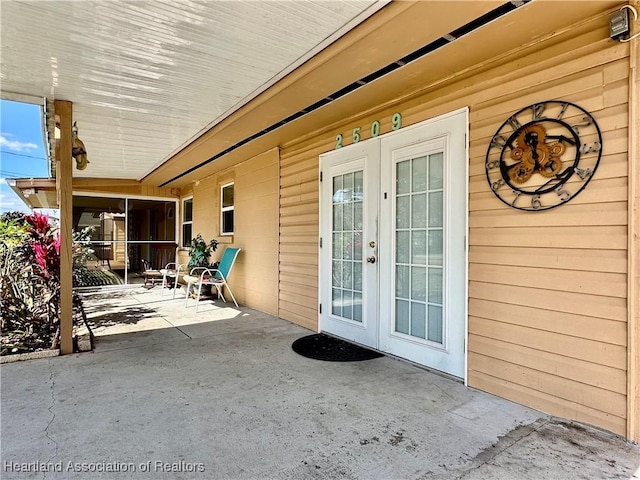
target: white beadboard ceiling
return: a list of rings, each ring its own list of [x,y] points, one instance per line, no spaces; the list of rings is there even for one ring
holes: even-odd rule
[[[202,130],[221,119],[266,86],[385,5],[389,0],[316,1],[312,0],[267,1],[193,1],[189,0],[113,1],[36,1],[2,0],[0,4],[0,87],[3,98],[14,99],[36,97],[71,101],[80,137],[85,143],[90,163],[86,170],[73,172],[78,177],[141,179]]]

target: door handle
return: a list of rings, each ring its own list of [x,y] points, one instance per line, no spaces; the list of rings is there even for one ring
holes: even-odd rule
[[[368,256],[366,260],[367,262],[372,264],[376,262],[376,260],[375,256]]]

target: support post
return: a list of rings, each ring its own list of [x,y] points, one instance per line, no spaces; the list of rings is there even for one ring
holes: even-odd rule
[[[628,191],[628,259],[627,326],[628,330],[627,353],[628,362],[627,367],[627,438],[640,443],[640,70],[640,37],[630,41],[629,102],[629,106]],[[631,35],[640,33],[640,21],[632,22],[632,27]],[[629,3],[640,12],[640,0],[633,0]]]
[[[60,139],[56,141],[56,185],[60,215],[60,349],[62,354],[68,354],[73,353],[73,324],[72,317],[73,313],[72,294],[72,161],[72,102],[56,100],[54,106],[56,115],[59,119]]]

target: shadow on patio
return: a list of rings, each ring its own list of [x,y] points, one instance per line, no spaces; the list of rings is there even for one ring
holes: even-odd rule
[[[162,290],[159,285],[149,289],[138,287],[108,290],[87,291],[82,293],[88,323],[95,337],[97,348],[128,348],[140,342],[147,343],[163,342],[188,338],[196,338],[213,334],[209,329],[211,323],[223,320],[230,320],[240,316],[245,318],[254,315],[250,309],[237,308],[231,303],[225,303],[221,300],[202,300],[197,314],[192,299],[189,308],[185,308],[184,289],[179,289],[173,299],[173,291],[169,289]]]
[[[346,363],[316,361],[295,354],[290,344],[310,331],[275,317],[244,307],[237,309],[205,300],[196,316],[194,308],[184,310],[184,300],[160,295],[160,289],[135,289],[85,294],[85,303],[98,340],[94,352],[2,365],[2,458],[4,466],[39,461],[62,462],[60,469],[71,464],[133,465],[125,474],[72,472],[46,474],[45,478],[147,478],[320,479],[347,478],[379,479],[592,478],[629,478],[638,466],[638,450],[614,435],[545,415],[389,357]],[[18,478],[43,478],[42,472]]]

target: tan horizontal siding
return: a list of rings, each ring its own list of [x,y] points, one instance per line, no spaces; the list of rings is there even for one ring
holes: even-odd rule
[[[625,226],[629,223],[626,213],[626,202],[611,201],[611,202],[591,204],[581,204],[570,202],[560,208],[549,211],[545,222],[547,226]],[[489,210],[477,210],[469,214],[469,228],[476,228],[488,225],[494,227],[527,227],[539,225],[539,219],[532,215],[505,216],[500,208]],[[488,182],[484,181],[485,187]]]
[[[605,16],[565,30],[564,37],[525,47],[494,62],[465,69],[448,80],[419,92],[406,92],[397,84],[399,102],[367,113],[348,112],[346,123],[282,146],[280,180],[280,315],[313,329],[317,328],[318,155],[334,149],[335,134],[379,119],[383,133],[390,130],[389,119],[394,112],[402,112],[404,127],[468,105],[469,109],[469,344],[468,384],[547,412],[598,425],[624,435],[626,421],[627,285],[629,45],[610,41]],[[566,205],[544,212],[524,212],[509,208],[497,199],[487,184],[484,162],[488,143],[500,125],[516,111],[528,105],[550,99],[571,101],[592,113],[602,131],[603,149],[600,166],[586,188]],[[578,116],[567,121],[581,122]]]
[[[611,413],[591,408],[579,403],[568,400],[546,392],[539,386],[529,387],[521,385],[509,378],[503,378],[495,376],[473,369],[469,374],[469,383],[477,388],[551,414],[599,426],[614,432],[624,432],[626,428],[626,420]]]
[[[627,230],[625,226],[582,226],[578,228],[570,226],[551,227],[540,221],[539,226],[498,228],[490,227],[483,228],[477,227],[470,230],[470,245],[479,245],[538,247],[593,249],[613,249],[626,250],[626,238]],[[517,211],[520,214],[531,214]],[[512,212],[505,212],[506,216]]]
[[[598,317],[555,311],[551,312],[544,309],[526,305],[517,305],[481,299],[469,298],[469,307],[474,314],[481,318],[553,333],[621,346],[626,346],[627,342],[625,322]]]
[[[550,316],[556,312],[590,316],[626,322],[626,299],[581,294],[550,289],[534,289],[525,287],[505,285],[497,286],[493,283],[469,281],[469,298],[482,299],[515,305],[523,305],[548,311]]]
[[[626,394],[626,372],[623,370],[578,359],[559,354],[547,352],[524,346],[476,335],[471,338],[469,346],[469,351],[488,358],[494,358],[532,370],[546,372],[560,377],[596,387],[622,395]]]
[[[474,259],[475,264],[487,264],[536,267],[541,268],[554,268],[570,270],[608,272],[624,274],[627,268],[626,250],[603,250],[589,251],[588,255],[584,250],[569,248],[526,247],[482,246],[470,246],[470,254]]]
[[[529,388],[539,389],[550,395],[553,395],[561,399],[581,405],[591,409],[609,413],[619,418],[624,419],[626,415],[626,396],[617,392],[575,381],[573,373],[570,377],[563,377],[555,373],[547,373],[535,368],[527,368],[511,361],[504,361],[498,358],[478,354],[474,352],[470,352],[468,361],[477,363],[479,370],[491,370],[501,378],[507,379],[513,383]]]
[[[496,284],[529,287],[536,289],[553,290],[622,298],[626,298],[627,288],[626,275],[617,273],[583,271],[510,266],[479,264],[474,263],[470,265],[469,280]]]
[[[283,149],[281,157],[280,178],[280,220],[279,282],[279,316],[312,330],[317,330],[318,301],[318,289],[317,285],[318,269],[319,211],[319,195],[318,190],[319,172],[318,148],[316,144],[310,148],[301,148],[291,151]]]
[[[470,335],[478,335],[506,342],[519,344],[541,350],[583,360],[597,364],[608,366],[622,370],[626,370],[626,350],[624,346],[611,344],[596,340],[591,340],[548,331],[540,330],[536,328],[485,319],[480,317],[470,316],[469,321],[469,329]]]
[[[628,90],[628,49],[600,39],[594,44],[558,52],[554,59],[541,59],[538,68],[549,62],[558,62],[552,79],[543,79],[549,70],[541,69],[538,74],[509,80],[486,91],[491,97],[471,108],[469,204],[469,384],[548,412],[590,422],[624,435],[626,419],[627,268],[626,261],[628,214],[627,210]],[[599,167],[589,185],[567,205],[545,212],[519,212],[501,204],[487,187],[484,163],[488,143],[499,125],[513,112],[524,106],[545,99],[561,99],[571,101],[590,111],[598,123],[603,136],[603,153]],[[561,44],[549,48],[556,51],[563,49]],[[568,119],[570,124],[581,119]]]

